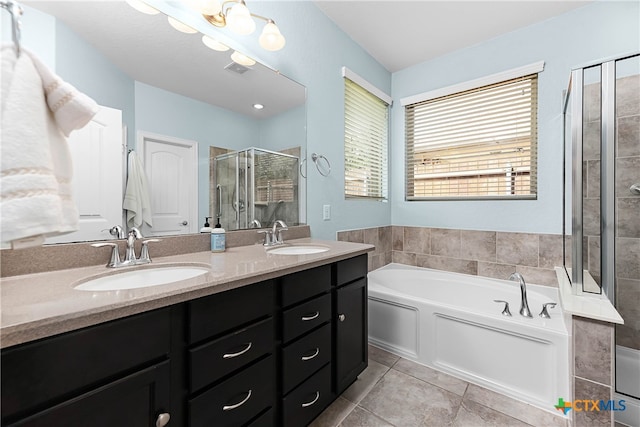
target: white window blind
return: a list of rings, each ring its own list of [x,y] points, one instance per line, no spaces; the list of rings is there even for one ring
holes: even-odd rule
[[[418,200],[464,198],[476,199],[487,198],[535,198],[537,190],[536,167],[537,151],[537,73],[514,79],[405,106],[406,172],[406,200]]]
[[[345,198],[360,198],[382,200],[387,199],[387,184],[389,104],[352,81],[345,77],[345,139],[344,143],[345,151]]]

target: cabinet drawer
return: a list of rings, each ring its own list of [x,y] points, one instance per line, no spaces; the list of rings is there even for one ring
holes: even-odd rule
[[[302,384],[283,399],[283,426],[307,426],[327,405],[333,398],[330,390],[331,386],[331,365],[327,365],[308,380]]]
[[[267,408],[274,406],[276,393],[274,356],[270,356],[248,368],[195,398],[189,401],[189,426],[194,427],[211,427],[238,426],[243,425]]]
[[[283,353],[283,394],[287,393],[302,381],[310,376],[325,364],[331,360],[331,324],[326,325],[284,348]]]
[[[193,392],[240,368],[263,355],[272,351],[274,343],[274,323],[271,317],[256,324],[218,339],[214,341],[189,350],[190,370],[190,391]]]
[[[341,286],[367,275],[368,269],[368,261],[367,254],[363,254],[352,258],[340,261],[336,263],[336,285]]]
[[[325,265],[315,268],[295,273],[282,277],[282,306],[286,307],[314,296],[329,291],[331,287],[331,265]]]
[[[275,420],[275,412],[273,408],[272,408],[251,422],[249,423],[247,427],[272,427],[276,425]]]
[[[283,341],[287,342],[320,325],[331,319],[331,294],[326,294],[310,301],[294,307],[288,310],[283,313]]]
[[[213,295],[195,300],[188,303],[188,325],[189,329],[188,343],[191,344],[223,333],[263,317],[272,315],[275,303],[274,281],[266,281]]]
[[[1,362],[3,374],[1,378],[2,400],[2,418],[18,413],[28,412],[33,408],[57,402],[64,396],[72,395],[78,390],[97,385],[131,369],[149,364],[152,360],[165,357],[169,354],[171,329],[170,322],[170,308],[149,312],[67,333],[38,341],[6,349],[2,353]]]

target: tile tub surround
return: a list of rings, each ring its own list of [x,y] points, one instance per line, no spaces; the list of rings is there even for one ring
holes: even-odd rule
[[[554,267],[563,265],[562,235],[484,231],[402,226],[379,227],[338,232],[337,239],[341,241],[360,242],[376,245],[376,250],[369,254],[369,269],[373,270],[392,262],[468,274],[504,279],[508,278],[511,273],[520,272],[529,283],[558,287]]]
[[[260,244],[230,248],[225,253],[213,253],[208,251],[154,258],[154,265],[135,268],[148,268],[165,264],[196,264],[210,267],[210,272],[193,278],[159,286],[119,291],[89,292],[75,290],[74,286],[96,275],[115,274],[128,269],[108,269],[103,265],[32,274],[3,278],[0,282],[0,347],[6,347],[163,307],[251,284],[363,254],[373,250],[372,246],[345,242],[325,241],[306,238],[290,241],[299,244],[315,244],[327,246],[329,250],[321,253],[304,255],[276,255],[268,253]]]
[[[433,369],[415,363],[373,346],[369,346],[369,366],[349,389],[312,422],[311,427],[353,427],[357,426],[406,427],[458,426],[463,427],[500,426],[535,426],[554,427],[567,426],[567,419],[488,390]]]
[[[111,247],[95,248],[89,245],[100,241],[49,245],[17,250],[5,249],[0,251],[0,277],[6,277],[67,269],[101,265],[106,265],[110,255]],[[156,237],[162,241],[149,243],[149,249],[152,259],[162,257],[206,251],[210,250],[210,233],[200,233],[177,236],[164,236]],[[226,247],[231,248],[262,243],[264,237],[254,229],[226,232]],[[310,237],[310,229],[308,225],[290,227],[284,234],[285,241]],[[126,241],[118,240],[122,260],[126,245]],[[140,253],[141,242],[136,243],[136,254]]]

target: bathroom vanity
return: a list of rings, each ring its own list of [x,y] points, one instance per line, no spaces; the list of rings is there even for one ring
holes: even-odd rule
[[[277,257],[275,263],[288,265],[278,270],[268,255],[252,264],[254,271],[228,282],[222,275],[211,283],[190,284],[183,293],[174,291],[149,297],[152,290],[141,292],[140,312],[62,333],[5,347],[2,351],[2,425],[41,426],[305,426],[357,378],[367,365],[367,252],[371,246],[351,244],[350,248],[311,256]],[[92,309],[68,322],[78,324],[90,317]],[[41,320],[37,329],[55,328],[56,322]],[[132,309],[119,296],[108,296],[119,301],[124,313]],[[222,258],[201,254],[216,263]],[[146,311],[151,303],[164,306]],[[249,247],[248,251],[265,252],[262,248]]]

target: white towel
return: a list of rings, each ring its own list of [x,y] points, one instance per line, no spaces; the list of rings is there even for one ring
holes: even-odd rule
[[[150,201],[149,188],[143,166],[142,166],[136,153],[132,151],[129,155],[128,162],[128,176],[125,194],[122,208],[126,210],[127,223],[128,227],[140,227],[144,222],[151,227],[152,225],[151,206]]]
[[[77,230],[78,212],[72,197],[72,164],[67,142],[46,101],[42,77],[34,63],[32,54],[22,54],[17,59],[12,45],[3,45],[0,51],[2,62],[2,85],[0,193],[1,242],[8,242],[24,239],[36,244],[42,241],[34,236],[52,236]]]

